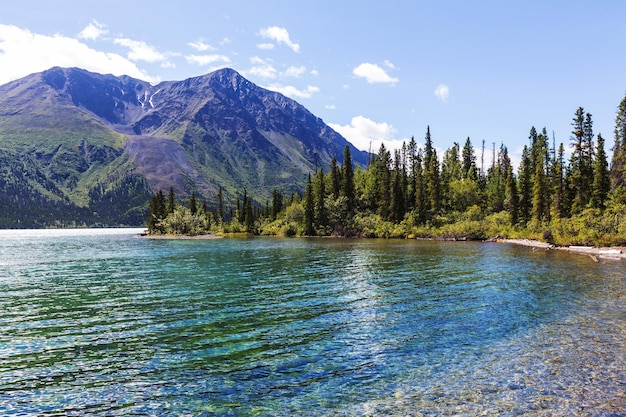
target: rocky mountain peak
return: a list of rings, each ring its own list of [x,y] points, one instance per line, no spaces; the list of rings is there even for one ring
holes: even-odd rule
[[[282,94],[259,87],[230,67],[181,81],[167,81],[154,85],[131,77],[92,73],[81,68],[55,68],[0,86],[0,154],[12,155],[18,149],[27,149],[35,155],[23,163],[32,164],[32,172],[40,174],[41,183],[35,186],[29,181],[25,189],[49,190],[43,200],[54,194],[80,207],[100,204],[94,201],[129,185],[146,184],[143,194],[173,187],[177,195],[184,196],[193,192],[211,202],[218,188],[222,187],[225,197],[234,200],[244,189],[258,201],[265,201],[275,188],[287,193],[303,191],[308,173],[327,166],[333,156],[341,163],[345,145],[350,146],[354,164],[366,165],[368,154],[359,151],[302,105]],[[144,205],[128,190],[124,190],[120,210],[126,205],[140,211]]]

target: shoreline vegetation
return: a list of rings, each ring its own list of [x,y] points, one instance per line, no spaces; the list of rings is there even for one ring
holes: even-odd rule
[[[236,194],[236,202],[224,200],[221,187],[209,200],[192,192],[187,203],[178,202],[171,187],[167,196],[160,189],[150,202],[147,226],[149,235],[231,235],[348,237],[494,241],[500,240],[546,250],[556,249],[587,253],[594,257],[620,257],[626,244],[626,96],[619,105],[615,125],[615,140],[610,166],[605,149],[605,142],[601,134],[594,135],[591,115],[580,106],[575,112],[570,140],[571,154],[567,162],[563,142],[557,147],[553,135],[551,142],[545,126],[540,133],[532,126],[518,169],[514,169],[506,147],[502,144],[497,153],[494,143],[489,167],[484,164],[485,143],[480,150],[475,150],[469,136],[462,147],[458,142],[439,157],[428,126],[423,147],[413,138],[391,153],[383,144],[376,154],[372,154],[366,168],[354,165],[347,145],[340,163],[334,156],[328,167],[317,167],[309,173],[303,193],[284,194],[278,188],[263,202],[255,201],[245,190]],[[479,164],[476,155],[481,155]]]

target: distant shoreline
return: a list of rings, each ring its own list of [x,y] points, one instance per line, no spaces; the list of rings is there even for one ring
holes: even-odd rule
[[[626,259],[626,247],[606,247],[584,246],[559,246],[545,242],[529,239],[519,239],[495,238],[486,240],[486,243],[492,242],[510,244],[529,247],[535,250],[539,249],[548,250],[555,250],[581,254],[588,255],[595,261],[599,259]],[[222,239],[224,236],[213,234],[193,235],[151,235],[144,232],[138,235],[141,238],[157,240],[205,240]],[[465,241],[468,239],[441,239],[445,241]],[[419,240],[438,240],[436,239],[416,239]]]
[[[141,238],[157,240],[207,240],[220,239],[224,237],[217,235],[213,234],[191,235],[151,235],[146,233],[142,233],[138,235]]]

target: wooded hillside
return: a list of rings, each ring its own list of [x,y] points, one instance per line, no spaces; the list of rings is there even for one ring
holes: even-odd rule
[[[327,171],[320,169],[309,177],[304,195],[285,196],[278,190],[274,191],[273,198],[264,205],[252,203],[246,194],[229,213],[204,211],[196,208],[176,207],[171,196],[167,205],[163,196],[154,199],[149,224],[152,233],[196,233],[215,231],[314,236],[427,237],[483,239],[496,236],[536,238],[559,244],[621,245],[626,243],[626,97],[619,105],[616,119],[613,155],[609,166],[603,135],[594,136],[592,116],[580,106],[573,117],[570,143],[556,145],[544,127],[540,132],[532,127],[518,168],[512,166],[507,147],[502,143],[489,168],[477,163],[477,152],[469,137],[463,145],[456,143],[439,158],[427,126],[423,148],[413,139],[393,152],[382,146],[371,159],[366,169],[353,169],[349,148],[345,150],[341,167],[333,157]],[[196,226],[183,231],[174,224],[185,224],[194,219]],[[565,148],[571,146],[571,157],[566,161]]]

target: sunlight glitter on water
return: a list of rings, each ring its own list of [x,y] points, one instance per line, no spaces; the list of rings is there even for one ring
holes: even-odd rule
[[[0,414],[183,415],[619,415],[625,408],[625,317],[626,283],[622,263],[595,263],[587,258],[569,254],[538,252],[494,244],[308,239],[257,239],[205,241],[155,241],[135,238],[135,230],[122,233],[110,232],[46,236],[36,233],[0,239],[0,252],[3,256],[0,302]]]

